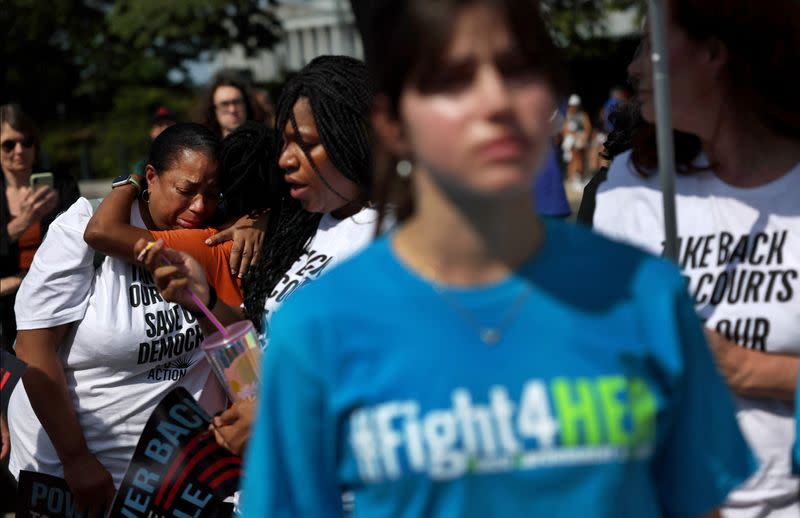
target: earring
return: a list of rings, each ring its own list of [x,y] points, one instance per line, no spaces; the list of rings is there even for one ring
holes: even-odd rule
[[[144,189],[141,194],[142,200],[149,204],[150,198],[150,194],[148,189]]]
[[[398,175],[402,178],[407,178],[412,174],[413,167],[410,161],[404,159],[397,162],[396,167],[396,171]]]

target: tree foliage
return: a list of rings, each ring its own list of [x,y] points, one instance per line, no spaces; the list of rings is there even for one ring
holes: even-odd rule
[[[279,22],[271,13],[268,2],[256,0],[185,0],[170,2],[150,0],[4,0],[0,15],[0,24],[7,30],[0,53],[5,71],[0,86],[1,101],[18,100],[42,115],[60,104],[71,105],[75,102],[90,101],[93,108],[108,109],[114,93],[123,87],[133,85],[163,86],[188,83],[187,61],[208,58],[213,51],[239,45],[250,55],[261,49],[269,49],[278,41],[281,31]]]
[[[595,53],[592,41],[605,33],[609,13],[625,10],[634,7],[639,7],[641,12],[642,0],[543,0],[542,3],[545,14],[558,42],[565,48],[571,57],[590,56]]]
[[[163,81],[167,72],[177,73],[179,81],[186,81],[188,77],[185,65],[187,61],[207,57],[211,51],[228,48],[235,44],[243,48],[246,54],[253,55],[260,50],[272,48],[278,41],[281,31],[279,22],[263,4],[253,0],[183,0],[179,2],[165,2],[158,0],[116,0],[108,18],[108,29],[113,38],[125,43],[125,51],[127,55],[133,52],[154,63],[153,67],[143,73],[130,66],[125,67],[129,76],[152,81]]]
[[[154,103],[164,102],[185,114],[193,94],[189,89],[188,62],[212,58],[215,51],[238,46],[248,55],[273,47],[283,34],[271,8],[274,0],[1,0],[0,24],[4,29],[4,39],[0,49],[4,72],[0,76],[0,103],[19,101],[36,120],[45,124],[45,143],[55,162],[77,163],[76,147],[71,144],[76,134],[94,136],[91,161],[95,174],[112,174],[124,166],[124,156],[143,153],[145,129]],[[638,0],[541,0],[556,35],[572,60],[607,51],[608,47],[592,44],[592,37],[602,31],[607,12],[639,4]]]

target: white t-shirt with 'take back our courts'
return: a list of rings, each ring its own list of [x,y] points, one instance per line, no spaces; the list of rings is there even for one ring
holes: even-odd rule
[[[800,163],[779,178],[755,188],[739,188],[726,184],[711,171],[675,176],[677,226],[679,241],[679,262],[699,314],[708,328],[715,330],[744,347],[767,353],[800,355],[800,179]],[[794,437],[794,402],[771,398],[740,397],[736,398],[738,423],[761,464],[759,472],[730,495],[723,510],[725,518],[752,518],[766,516],[777,518],[800,516],[800,480],[790,474],[790,454]],[[635,244],[655,254],[662,254],[664,240],[662,198],[658,176],[642,177],[633,169],[629,152],[617,157],[610,168],[607,181],[598,189],[593,227],[603,234]],[[708,161],[702,156],[697,165]],[[700,430],[685,433],[704,433]]]

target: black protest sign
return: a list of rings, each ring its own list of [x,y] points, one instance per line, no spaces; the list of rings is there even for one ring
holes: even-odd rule
[[[27,366],[25,363],[6,351],[2,351],[0,358],[3,360],[0,364],[0,413],[6,415],[9,399],[17,382],[18,382]]]
[[[241,458],[218,446],[212,434],[206,430],[211,419],[184,388],[176,388],[164,397],[148,420],[112,507],[110,516],[129,518],[195,518],[206,517],[217,513],[224,499],[232,495],[238,488],[241,471]]]
[[[17,509],[16,514],[17,518],[85,518],[87,514],[77,512],[74,498],[64,479],[46,474],[22,470],[20,473],[17,494]]]

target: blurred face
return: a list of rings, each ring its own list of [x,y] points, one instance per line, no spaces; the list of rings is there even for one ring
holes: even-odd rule
[[[148,207],[155,226],[161,230],[201,227],[206,220],[212,216],[218,205],[220,194],[217,185],[217,161],[205,154],[197,151],[186,149],[180,152],[169,168],[157,174],[150,164],[146,168],[146,172],[150,196]]]
[[[231,86],[220,86],[214,91],[213,100],[217,119],[222,129],[223,137],[239,127],[246,119],[246,108],[243,94],[238,88]]]
[[[725,59],[723,52],[715,52],[709,44],[692,40],[685,31],[670,18],[667,27],[670,97],[673,128],[702,136],[709,131],[709,125],[715,122],[722,98],[719,80]],[[641,45],[628,68],[628,73],[636,87],[636,94],[641,106],[642,117],[653,124],[656,118],[654,96],[652,54],[649,23],[645,23]]]
[[[360,190],[357,184],[340,173],[329,159],[327,152],[321,143],[317,127],[308,100],[301,97],[292,108],[297,125],[298,135],[289,119],[283,129],[283,145],[279,160],[279,166],[284,174],[284,180],[290,185],[290,195],[299,201],[306,211],[316,213],[330,213],[359,198]],[[305,146],[309,156],[304,153],[301,144],[301,139]],[[309,157],[317,167],[315,171]]]
[[[3,170],[12,174],[30,174],[32,169],[35,155],[35,147],[31,138],[13,128],[7,123],[3,123],[0,127],[0,164]]]
[[[409,153],[420,168],[430,174],[439,184],[481,195],[527,196],[534,174],[545,155],[551,130],[550,118],[556,106],[553,91],[546,81],[534,71],[518,51],[504,23],[485,6],[464,8],[457,17],[454,36],[439,75],[424,92],[414,87],[405,87],[400,100],[400,116]]]

